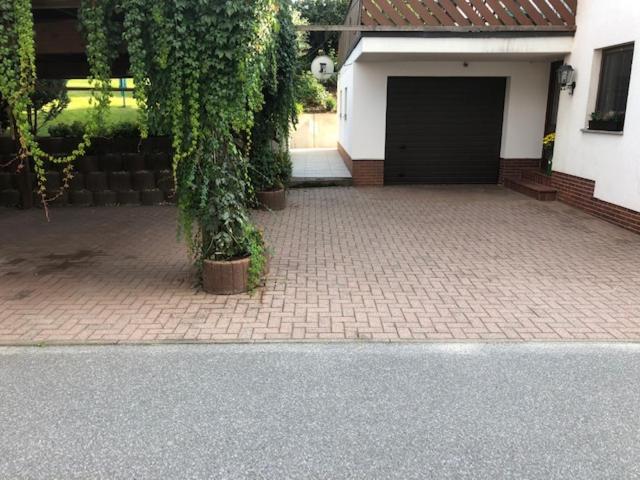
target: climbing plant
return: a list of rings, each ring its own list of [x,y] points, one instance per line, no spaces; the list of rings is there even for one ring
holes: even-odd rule
[[[73,174],[73,161],[85,153],[91,142],[91,138],[102,124],[105,111],[109,108],[110,98],[110,61],[113,55],[108,38],[109,25],[111,13],[108,9],[108,2],[89,0],[83,2],[81,18],[87,40],[87,55],[90,66],[90,79],[94,83],[93,100],[96,106],[90,117],[84,137],[77,147],[68,155],[58,157],[47,154],[40,148],[29,121],[29,111],[33,110],[33,99],[36,83],[34,27],[31,0],[0,0],[0,95],[7,103],[14,134],[18,144],[18,170],[24,167],[29,158],[33,159],[33,164],[38,184],[38,192],[46,209],[48,199],[46,181],[47,162],[62,166],[64,187],[67,187]]]
[[[268,77],[279,1],[273,0],[203,0],[196,2],[189,0],[119,0],[124,18],[124,37],[128,46],[132,72],[136,86],[136,97],[141,109],[142,135],[157,131],[170,131],[174,152],[173,167],[176,184],[181,229],[199,266],[206,259],[226,260],[262,250],[255,246],[263,241],[250,221],[246,207],[247,169],[246,159],[255,112],[261,108],[264,99],[263,84]],[[252,255],[252,262],[262,262],[260,255]]]
[[[250,175],[253,187],[256,191],[283,188],[291,176],[291,163],[289,158],[288,145],[289,130],[296,121],[295,94],[298,56],[296,31],[292,17],[292,8],[289,0],[282,0],[277,15],[277,29],[274,42],[270,46],[268,54],[270,68],[267,70],[263,87],[264,103],[262,108],[257,114],[251,137],[250,160]]]
[[[46,161],[64,165],[66,184],[71,174],[73,159],[85,153],[93,135],[103,128],[104,113],[110,103],[110,65],[122,44],[126,44],[136,88],[135,94],[139,107],[142,138],[160,132],[171,134],[173,150],[173,169],[179,210],[180,228],[198,265],[208,259],[223,260],[252,255],[252,287],[264,261],[262,236],[250,221],[247,208],[248,172],[247,162],[255,113],[261,110],[266,92],[278,98],[277,107],[268,115],[276,138],[284,139],[284,125],[292,118],[293,102],[288,71],[296,53],[287,50],[286,62],[275,67],[274,55],[283,50],[282,42],[296,36],[290,20],[291,10],[287,0],[84,0],[80,12],[80,21],[85,33],[96,107],[80,144],[69,156],[53,157],[44,153],[29,130],[25,115],[35,80],[35,59],[33,25],[30,0],[0,0],[2,29],[0,33],[0,93],[9,103],[20,144],[21,161],[33,157],[41,195],[46,193]]]

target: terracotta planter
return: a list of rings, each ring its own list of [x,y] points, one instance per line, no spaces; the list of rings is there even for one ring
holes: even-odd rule
[[[259,204],[264,208],[271,210],[281,210],[285,209],[286,205],[286,193],[284,189],[277,189],[279,190],[265,191],[257,192],[257,199]]]
[[[213,294],[227,295],[243,293],[248,291],[248,277],[250,261],[250,256],[236,260],[224,261],[205,260],[203,267],[203,288],[205,292]]]

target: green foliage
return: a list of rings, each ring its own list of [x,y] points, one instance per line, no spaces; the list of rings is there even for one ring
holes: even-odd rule
[[[300,0],[295,4],[302,18],[308,23],[314,25],[340,25],[344,22],[351,0]],[[325,52],[338,51],[339,32],[311,32],[308,38],[310,44],[310,48],[306,56],[306,65],[308,66],[319,50],[324,50]]]
[[[250,164],[250,174],[254,191],[267,191],[286,187],[291,178],[292,165],[288,149],[282,148],[277,144],[262,144],[260,148],[256,147],[252,148]]]
[[[142,136],[158,131],[170,132],[175,153],[173,166],[176,183],[181,229],[198,264],[205,259],[225,260],[248,254],[247,232],[250,225],[246,206],[247,174],[247,139],[253,126],[254,113],[261,108],[263,101],[263,83],[269,76],[269,54],[273,46],[277,6],[275,0],[203,0],[196,2],[189,0],[120,0],[121,10],[124,17],[124,37],[128,46],[138,105],[140,109]]]
[[[117,122],[109,125],[105,125],[102,129],[94,130],[94,135],[98,137],[140,137],[141,133],[139,124],[136,122],[126,122]],[[86,122],[76,121],[71,122],[60,122],[49,127],[49,135],[55,137],[82,137],[88,128]]]
[[[268,137],[281,140],[277,151],[284,151],[289,122],[295,118],[294,98],[296,53],[288,46],[296,36],[291,20],[291,9],[287,0],[153,0],[83,0],[80,19],[85,34],[96,108],[85,127],[80,145],[68,157],[49,157],[39,147],[29,127],[26,113],[32,102],[35,83],[35,57],[33,23],[30,0],[0,0],[0,95],[7,99],[19,133],[22,160],[32,156],[42,195],[46,192],[45,161],[64,164],[65,184],[71,175],[73,159],[84,154],[92,138],[105,131],[105,114],[110,104],[110,66],[123,41],[127,45],[139,109],[141,137],[162,132],[170,133],[174,152],[173,168],[176,185],[181,230],[198,265],[205,259],[223,260],[251,254],[254,277],[264,266],[264,248],[261,236],[249,220],[247,206],[249,152],[255,112],[261,111],[265,95],[274,100],[262,115],[271,129],[261,142],[264,147]]]
[[[252,291],[261,284],[262,277],[266,269],[267,259],[267,254],[262,234],[253,224],[246,224],[243,237],[246,244],[246,248],[251,258],[249,267],[248,278],[248,285],[249,291]]]
[[[340,25],[344,22],[351,0],[298,0],[296,7],[300,13],[301,17],[307,20],[309,24],[328,25]]]
[[[594,121],[620,121],[624,120],[625,116],[625,112],[608,111],[608,112],[595,111],[591,115],[591,119]]]
[[[111,137],[141,137],[141,132],[140,125],[136,122],[118,122],[106,127],[105,131],[104,136]]]
[[[323,112],[335,110],[336,104],[335,99],[317,79],[313,75],[311,72],[305,72],[298,77],[296,92],[297,101],[302,104],[305,111],[312,112]]]
[[[58,116],[69,104],[69,98],[66,86],[66,80],[46,80],[36,79],[35,88],[34,92],[31,94],[30,103],[27,108],[27,115],[31,128],[32,133],[36,135],[41,127]]]
[[[109,61],[111,57],[105,26],[108,13],[101,2],[84,3],[82,11],[83,24],[87,40],[87,55],[91,70],[90,78],[97,88],[93,96],[97,107],[93,112],[90,122],[81,142],[71,154],[61,157],[55,157],[47,154],[39,147],[29,120],[29,111],[35,108],[33,103],[36,91],[35,49],[33,18],[30,0],[0,0],[0,94],[8,104],[19,146],[18,169],[23,168],[28,158],[33,158],[34,170],[38,183],[38,191],[46,210],[47,202],[46,174],[47,162],[62,165],[63,183],[66,188],[72,175],[72,162],[80,156],[84,155],[90,143],[91,137],[101,123],[105,109],[109,107],[110,85],[110,68]]]
[[[55,137],[73,137],[78,138],[83,137],[86,130],[86,124],[82,122],[76,121],[69,123],[60,123],[53,125],[49,126],[49,132],[50,136]]]
[[[264,103],[262,109],[257,113],[251,136],[250,161],[250,173],[253,189],[258,191],[285,187],[291,176],[291,164],[288,152],[288,139],[290,127],[297,121],[297,112],[295,104],[297,78],[297,36],[291,13],[291,6],[288,0],[282,0],[276,19],[279,28],[268,54],[272,68],[267,71],[263,88]]]

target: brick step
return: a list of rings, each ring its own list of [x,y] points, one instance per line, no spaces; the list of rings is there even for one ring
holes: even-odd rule
[[[320,187],[343,186],[352,186],[353,184],[352,178],[338,177],[333,178],[329,177],[326,178],[322,177],[315,178],[311,177],[293,177],[289,183],[289,188],[301,188]]]
[[[521,173],[521,179],[527,181],[535,183],[544,185],[551,186],[551,177],[539,171],[535,170],[526,170]],[[517,178],[516,176],[511,178]]]
[[[554,201],[557,197],[557,189],[525,178],[511,177],[504,178],[504,186],[518,192],[540,201]]]

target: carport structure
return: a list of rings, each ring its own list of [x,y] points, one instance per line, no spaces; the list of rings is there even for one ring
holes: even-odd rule
[[[79,29],[78,16],[78,10],[81,4],[80,0],[32,0],[36,46],[36,67],[39,78],[54,79],[84,78],[88,76],[88,65],[86,57],[86,45],[83,37]],[[113,78],[120,78],[128,76],[128,69],[129,65],[127,53],[123,52],[112,64]]]

